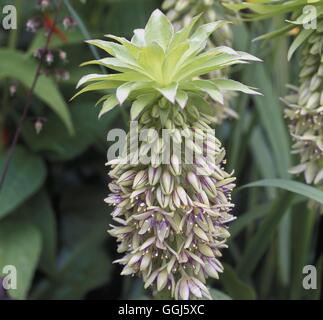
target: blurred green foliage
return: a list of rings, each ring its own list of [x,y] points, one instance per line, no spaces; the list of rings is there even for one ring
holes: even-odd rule
[[[72,15],[66,4],[72,5],[82,24],[66,32],[67,42],[63,42],[55,34],[50,46],[67,52],[68,62],[64,67],[70,72],[70,80],[58,81],[51,77],[41,76],[36,87],[31,111],[26,121],[0,196],[0,272],[6,264],[16,265],[18,270],[18,289],[9,291],[10,297],[17,299],[145,299],[149,296],[138,279],[121,277],[119,267],[111,263],[117,257],[115,242],[105,233],[109,222],[109,208],[102,202],[107,193],[108,176],[105,166],[107,146],[106,135],[110,128],[126,128],[127,119],[119,107],[98,121],[98,110],[94,107],[97,97],[93,94],[68,102],[75,92],[75,84],[81,75],[101,71],[93,67],[79,68],[79,63],[93,58],[90,50],[84,42],[84,30],[94,38],[109,34],[130,37],[133,29],[142,27],[153,10],[162,4],[157,0],[106,0],[86,1],[65,1],[60,17]],[[214,299],[319,299],[320,288],[314,293],[302,289],[302,267],[307,264],[317,264],[320,277],[322,270],[322,217],[306,205],[307,197],[320,197],[323,193],[317,193],[302,184],[293,183],[287,171],[294,161],[289,151],[290,143],[279,98],[285,90],[285,82],[293,82],[298,63],[287,64],[287,42],[285,38],[273,43],[250,43],[253,38],[272,28],[269,22],[234,26],[234,48],[252,53],[264,60],[264,64],[234,68],[232,77],[259,89],[265,97],[238,96],[235,101],[235,108],[239,114],[239,120],[230,121],[216,131],[228,150],[228,166],[236,171],[239,186],[258,180],[281,179],[262,182],[265,188],[238,188],[234,195],[236,221],[232,226],[233,235],[228,250],[224,253],[225,271],[221,279],[210,284]],[[8,144],[12,138],[38,63],[32,54],[45,43],[44,30],[29,34],[25,27],[27,20],[42,13],[36,8],[36,1],[0,0],[0,6],[13,3],[18,9],[18,30],[8,31],[0,29],[0,167],[2,167]],[[41,132],[37,134],[34,123],[36,118],[45,118]],[[17,91],[12,97],[9,87],[17,84]],[[292,192],[281,192],[275,187],[292,188]]]

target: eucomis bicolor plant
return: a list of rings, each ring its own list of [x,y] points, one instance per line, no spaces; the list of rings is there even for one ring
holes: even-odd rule
[[[301,30],[291,45],[288,54],[289,60],[297,50],[301,50],[300,54],[299,69],[299,87],[291,87],[292,93],[285,98],[286,106],[285,115],[288,120],[290,133],[294,142],[293,147],[293,152],[300,155],[300,164],[290,170],[291,173],[299,174],[304,173],[306,182],[309,184],[313,183],[323,187],[323,53],[323,0],[303,0],[273,1],[255,0],[251,3],[231,4],[226,6],[234,10],[250,9],[242,16],[247,19],[255,20],[270,18],[280,14],[288,14],[288,19],[285,25],[280,29],[259,37],[259,39],[269,39],[281,35],[286,34],[296,26]]]
[[[218,259],[229,235],[228,223],[234,219],[230,212],[232,208],[231,195],[235,178],[224,170],[225,151],[209,126],[215,121],[214,107],[205,102],[208,95],[218,103],[223,103],[223,93],[227,91],[240,91],[250,94],[258,94],[251,88],[233,80],[217,78],[207,80],[199,78],[209,73],[236,64],[260,61],[252,55],[223,46],[205,50],[209,36],[226,22],[218,21],[196,27],[198,17],[194,18],[188,26],[176,32],[167,17],[157,9],[152,14],[145,28],[135,30],[131,41],[111,35],[106,36],[113,41],[93,40],[87,42],[106,51],[111,56],[97,61],[91,61],[84,64],[100,64],[118,73],[107,75],[93,74],[82,77],[77,86],[87,85],[77,94],[95,90],[106,91],[107,95],[99,100],[103,103],[100,116],[119,105],[122,109],[126,101],[131,104],[131,119],[139,121],[137,129],[139,133],[146,129],[156,131],[157,135],[149,136],[149,141],[140,141],[137,151],[132,148],[134,135],[127,135],[127,146],[123,154],[109,163],[112,167],[109,174],[112,180],[109,186],[111,193],[105,201],[115,207],[112,215],[115,223],[108,232],[118,240],[118,252],[123,254],[122,258],[116,261],[124,266],[122,275],[137,275],[142,277],[146,288],[151,287],[156,291],[168,290],[172,297],[179,299],[211,298],[205,283],[207,277],[217,278],[223,268]],[[168,165],[159,160],[165,153],[165,142],[161,131],[166,128],[171,131],[171,143],[170,160]],[[146,153],[147,145],[151,146],[151,160],[147,163],[125,163],[124,158],[129,159],[136,153]],[[174,152],[185,143],[185,148],[194,152],[194,161],[187,164],[182,155]],[[204,156],[205,148],[209,152]]]
[[[194,17],[200,14],[201,16],[198,22],[200,25],[223,19],[230,11],[224,9],[219,0],[165,0],[162,7],[168,17],[175,27],[175,29],[180,29],[190,24]],[[209,38],[207,45],[208,48],[212,48],[223,45],[231,47],[233,38],[230,24],[227,23],[218,28]],[[236,112],[231,108],[232,100],[232,93],[226,93],[224,96],[224,103],[221,104],[214,102],[216,110],[216,124],[221,124],[225,118],[237,118],[238,116]],[[229,76],[229,68],[217,70],[215,76],[221,77],[225,77]],[[226,2],[232,2],[239,3],[241,0],[223,0]]]

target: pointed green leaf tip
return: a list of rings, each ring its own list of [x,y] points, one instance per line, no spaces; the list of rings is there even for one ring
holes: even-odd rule
[[[165,52],[174,34],[174,30],[172,25],[168,19],[161,11],[157,9],[152,14],[146,26],[145,31],[145,40],[147,45],[151,45],[153,42],[157,42]]]
[[[221,103],[223,91],[230,90],[241,91],[248,94],[257,94],[257,92],[239,83],[220,82],[215,83],[221,79],[211,79],[207,82],[198,82],[199,78],[214,71],[228,67],[234,64],[245,63],[251,61],[260,61],[256,57],[243,52],[239,52],[224,46],[204,51],[208,39],[213,32],[228,22],[218,21],[196,27],[199,16],[195,17],[188,26],[176,32],[169,20],[160,10],[154,10],[144,29],[136,29],[131,40],[111,35],[106,36],[111,41],[95,40],[86,41],[90,44],[94,45],[103,50],[109,57],[84,63],[83,65],[96,64],[113,70],[117,73],[107,75],[93,74],[83,76],[76,87],[83,87],[74,97],[85,92],[99,90],[106,94],[98,101],[103,103],[100,116],[111,110],[118,105],[121,105],[128,101],[132,105],[131,118],[136,118],[152,103],[163,97],[171,104],[179,104],[182,109],[193,102],[195,96],[209,96],[214,100]]]

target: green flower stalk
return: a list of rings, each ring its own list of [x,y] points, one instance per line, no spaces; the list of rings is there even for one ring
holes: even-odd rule
[[[301,47],[301,53],[299,79],[299,87],[291,87],[292,93],[283,99],[287,106],[285,112],[285,116],[288,121],[290,134],[294,143],[292,147],[292,152],[300,155],[300,164],[290,170],[291,173],[297,174],[304,173],[306,183],[323,186],[323,70],[323,6],[322,1],[314,0],[303,0],[275,1],[258,1],[256,0],[251,3],[243,3],[239,5],[232,4],[226,6],[235,10],[248,9],[252,12],[243,16],[248,19],[254,19],[269,18],[282,13],[291,15],[289,23],[281,28],[258,38],[261,39],[269,39],[288,32],[294,28],[299,28],[300,32],[290,47],[288,55],[289,59]]]
[[[224,46],[205,50],[209,36],[226,22],[218,21],[196,27],[198,16],[188,25],[175,33],[171,22],[157,9],[152,14],[145,28],[135,30],[132,40],[108,35],[113,41],[92,40],[88,42],[104,50],[111,56],[97,61],[91,61],[85,64],[99,64],[118,72],[110,75],[87,75],[80,80],[79,86],[92,81],[77,94],[95,90],[104,90],[108,93],[100,100],[103,104],[100,115],[127,101],[131,104],[131,128],[126,138],[126,145],[120,156],[108,162],[112,167],[109,175],[112,180],[109,186],[111,193],[105,201],[114,207],[112,215],[115,222],[108,233],[117,238],[118,252],[124,255],[115,262],[124,265],[122,275],[137,275],[143,278],[146,288],[151,287],[156,291],[168,290],[171,296],[177,299],[192,299],[211,298],[205,282],[208,277],[218,278],[223,269],[219,259],[229,236],[228,225],[234,218],[232,214],[231,192],[235,185],[233,174],[225,171],[225,151],[219,140],[215,138],[211,126],[216,120],[214,107],[205,101],[208,96],[218,102],[223,102],[223,91],[240,91],[250,94],[258,94],[254,90],[238,82],[227,79],[216,78],[207,80],[200,78],[209,73],[236,64],[260,60],[250,55]],[[137,143],[137,136],[144,134],[144,138]],[[168,134],[168,139],[164,134],[165,129]]]
[[[223,19],[225,15],[224,8],[221,6],[220,1],[210,0],[165,0],[162,7],[167,14],[168,17],[174,25],[176,30],[182,28],[190,23],[194,17],[200,14],[201,16],[199,20],[200,25]],[[210,37],[207,44],[208,48],[214,48],[222,45],[232,47],[232,31],[229,24],[224,24],[213,33]],[[233,95],[232,92],[224,94],[224,103],[222,104],[215,102],[216,118],[216,124],[221,124],[226,118],[237,118],[238,116],[236,112],[231,107]],[[229,69],[223,69],[219,70],[216,70],[214,75],[209,76],[228,77],[229,75]],[[241,0],[228,0],[222,2],[232,2],[237,3]]]

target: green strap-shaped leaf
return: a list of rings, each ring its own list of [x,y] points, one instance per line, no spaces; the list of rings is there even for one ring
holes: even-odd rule
[[[240,215],[239,214],[239,219],[235,220],[232,224],[230,228],[231,239],[233,239],[245,228],[249,226],[257,220],[263,218],[267,214],[271,207],[270,204],[266,204],[258,206],[255,207],[244,213]]]
[[[46,168],[42,159],[21,147],[17,147],[12,158],[4,184],[0,192],[0,219],[11,212],[26,200],[39,189],[44,182],[46,175]],[[0,158],[0,171],[2,171],[5,158],[3,154]]]
[[[33,226],[37,228],[41,235],[42,239],[42,247],[39,264],[40,264],[40,269],[48,274],[53,274],[56,268],[56,259],[57,237],[57,228],[54,211],[51,205],[50,200],[45,190],[42,190],[35,195],[15,211],[14,215],[22,219],[22,220],[33,224]]]
[[[248,243],[243,256],[240,260],[238,266],[237,272],[243,279],[251,275],[256,267],[259,261],[266,251],[269,245],[273,235],[277,229],[282,218],[287,211],[292,200],[291,194],[287,194],[287,195],[283,193],[274,203],[272,208],[268,215],[267,215],[254,236]]]
[[[232,300],[232,298],[226,294],[219,290],[212,288],[210,288],[209,291],[214,301],[215,300]]]
[[[60,220],[60,238],[61,250],[59,258],[60,262],[54,275],[49,278],[44,278],[36,284],[30,298],[33,299],[82,299],[87,292],[105,284],[109,279],[112,273],[110,269],[112,265],[111,261],[104,248],[103,243],[106,238],[106,225],[108,225],[110,216],[104,204],[101,200],[104,196],[102,190],[88,186],[86,187],[67,188],[61,200],[60,212],[62,212],[62,217]],[[77,197],[78,201],[74,201]]]
[[[241,188],[258,187],[273,187],[282,189],[295,193],[313,200],[319,202],[317,203],[323,204],[323,192],[311,186],[298,182],[290,180],[282,179],[266,179],[250,183],[241,187]]]
[[[272,151],[273,150],[272,154],[275,162],[275,166],[280,177],[288,178],[288,169],[291,164],[289,149],[290,144],[289,143],[287,129],[282,116],[282,109],[277,98],[278,94],[272,84],[272,82],[268,75],[267,69],[260,65],[256,66],[251,66],[245,76],[246,78],[245,82],[257,83],[257,84],[264,95],[263,97],[254,96],[254,100],[258,115],[264,129],[269,140]]]
[[[294,28],[294,26],[290,24],[288,24],[278,29],[260,36],[259,36],[252,40],[254,41],[265,40],[268,40],[279,36],[286,33]]]
[[[232,268],[232,267],[226,264],[223,264],[224,268],[224,272],[220,276],[220,280],[225,290],[229,295],[231,297],[234,299],[247,300],[253,300],[257,297],[256,296],[254,289],[240,279],[236,273]]]
[[[322,292],[323,273],[323,255],[322,253],[318,260],[316,265],[317,275],[317,289],[313,290],[306,290],[305,296],[307,299],[314,300],[320,300]]]
[[[314,31],[314,29],[303,29],[295,39],[290,47],[288,51],[288,60],[290,60],[295,52],[305,41]]]
[[[9,289],[9,294],[12,298],[19,299],[25,299],[31,284],[38,261],[41,249],[41,237],[39,231],[29,223],[17,220],[10,217],[10,218],[0,222],[0,270],[9,265],[15,267],[17,272],[17,279],[16,288]]]
[[[289,298],[295,300],[301,299],[306,290],[303,287],[302,283],[304,275],[302,271],[305,265],[311,264],[312,260],[311,252],[311,248],[315,247],[315,241],[312,241],[316,238],[315,235],[315,227],[317,223],[317,213],[313,210],[308,210],[306,202],[303,206],[300,206],[299,210],[293,213],[293,243],[297,243],[297,246],[292,246],[292,255],[291,274],[292,274],[290,286],[290,293]],[[300,238],[303,241],[299,241]]]

